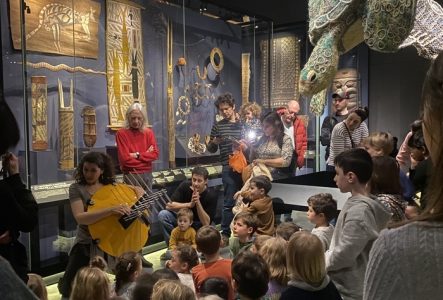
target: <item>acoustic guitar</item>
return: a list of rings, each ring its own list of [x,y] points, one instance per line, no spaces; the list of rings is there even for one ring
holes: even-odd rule
[[[170,200],[164,189],[156,192],[146,193],[139,199],[134,190],[126,184],[116,184],[106,185],[99,189],[92,197],[88,204],[88,211],[94,212],[106,208],[122,204],[126,204],[131,208],[131,212],[125,216],[114,215],[104,218],[88,226],[91,236],[101,250],[108,254],[116,257],[127,251],[140,251],[147,241],[150,227],[149,217],[151,216],[153,211],[158,212],[158,208],[163,208],[168,201]]]

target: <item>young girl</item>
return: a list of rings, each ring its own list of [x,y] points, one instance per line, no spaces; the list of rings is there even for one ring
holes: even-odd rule
[[[269,268],[270,272],[270,279],[268,285],[268,292],[265,294],[273,299],[275,299],[280,296],[282,292],[286,289],[287,285],[288,277],[286,263],[287,241],[280,237],[276,237],[267,240],[262,247],[259,252],[260,256],[265,260]]]
[[[27,285],[40,300],[48,300],[48,298],[46,286],[41,276],[37,274],[33,273],[29,273],[28,276],[28,280]]]
[[[287,300],[294,299],[301,300],[307,299],[312,300],[340,300],[342,299],[334,284],[329,278],[326,272],[324,251],[322,243],[318,237],[306,231],[299,231],[293,235],[289,242],[286,255],[287,261],[287,265],[291,280],[288,283],[288,288],[282,294],[280,300]]]
[[[142,271],[142,263],[141,256],[135,252],[130,251],[123,254],[117,258],[117,262],[115,268],[115,285],[113,291],[116,296],[123,296],[128,299],[132,299],[132,291],[135,285],[136,280]]]
[[[82,267],[89,265],[91,256],[101,253],[97,246],[93,241],[88,228],[89,225],[94,223],[113,214],[121,216],[130,212],[129,206],[122,204],[106,208],[93,212],[87,212],[87,204],[94,193],[104,186],[115,182],[114,172],[114,168],[110,157],[104,153],[94,152],[90,152],[83,157],[78,166],[74,176],[76,182],[72,184],[69,189],[69,198],[73,215],[78,224],[77,229],[77,235],[73,246],[69,254],[69,261],[64,274],[58,285],[59,291],[64,297],[68,298],[70,294],[71,284],[77,271]]]
[[[192,246],[188,245],[181,245],[177,247],[172,252],[172,258],[166,262],[166,267],[176,272],[181,282],[191,288],[195,294],[195,287],[192,276],[190,270],[199,263],[198,255],[196,251]]]
[[[255,254],[258,254],[260,250],[263,246],[266,241],[272,238],[271,236],[267,235],[258,235],[254,240],[253,244],[249,250]]]
[[[69,299],[72,300],[108,300],[110,297],[110,289],[109,280],[106,273],[95,267],[86,267],[79,270],[75,277],[73,282],[71,295]]]
[[[249,143],[253,144],[259,140],[263,133],[262,129],[262,125],[260,121],[261,114],[262,110],[260,106],[255,102],[249,102],[244,104],[240,108],[240,117],[242,125],[241,139],[245,140]]]
[[[370,193],[376,196],[377,200],[386,206],[392,214],[391,222],[397,222],[406,220],[405,210],[407,203],[402,196],[402,190],[400,182],[399,169],[397,162],[394,158],[387,156],[381,156],[377,157],[373,157],[373,170],[369,186]]]

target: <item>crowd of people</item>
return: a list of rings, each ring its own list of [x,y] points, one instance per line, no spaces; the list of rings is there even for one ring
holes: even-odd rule
[[[221,95],[214,104],[223,118],[214,124],[207,147],[210,152],[219,151],[222,166],[223,200],[221,232],[214,226],[218,194],[208,186],[208,171],[200,166],[193,168],[191,178],[182,182],[158,216],[168,250],[163,257],[166,267],[152,272],[139,251],[127,251],[116,257],[103,252],[92,237],[88,226],[111,216],[129,215],[132,207],[123,203],[88,212],[92,196],[102,188],[115,183],[114,167],[110,157],[100,152],[90,152],[81,158],[74,175],[75,182],[69,187],[69,197],[72,213],[78,225],[74,244],[69,254],[69,261],[58,287],[63,298],[100,300],[115,299],[272,299],[438,299],[443,291],[443,229],[443,193],[443,53],[433,61],[425,79],[422,95],[422,119],[413,122],[410,131],[397,154],[394,148],[394,137],[388,132],[369,132],[365,121],[369,115],[366,107],[348,111],[346,95],[333,94],[334,114],[323,122],[320,140],[327,149],[326,161],[327,171],[334,173],[334,180],[339,190],[350,195],[338,212],[337,203],[329,193],[314,194],[307,200],[307,218],[315,227],[310,231],[305,230],[290,221],[280,223],[276,220],[271,196],[272,181],[287,176],[294,176],[295,168],[302,167],[307,144],[306,129],[298,114],[301,106],[293,99],[284,107],[261,116],[261,108],[255,103],[245,104],[236,114],[234,98],[229,94]],[[0,260],[2,277],[1,294],[12,299],[47,299],[46,289],[40,275],[29,273],[24,246],[17,240],[21,231],[31,231],[37,224],[37,204],[33,195],[20,180],[17,156],[7,153],[8,148],[16,145],[19,139],[18,127],[5,101],[0,100],[0,126],[12,128],[2,136],[3,178],[0,182],[0,197],[4,203],[0,221]],[[138,199],[152,190],[152,162],[158,158],[159,152],[153,131],[147,127],[143,107],[136,102],[126,111],[127,126],[119,131],[116,136],[120,166],[126,182]],[[234,150],[244,152],[248,165],[242,169],[253,171],[246,174],[230,167],[230,157]],[[229,256],[221,256],[221,249],[228,247]],[[109,280],[108,272],[115,274],[114,283]]]

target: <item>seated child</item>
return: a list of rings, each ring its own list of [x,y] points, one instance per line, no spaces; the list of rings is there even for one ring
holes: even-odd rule
[[[153,287],[152,296],[150,299],[155,300],[178,299],[183,300],[195,300],[195,295],[191,289],[188,286],[184,285],[178,281],[165,279],[161,279],[157,281]]]
[[[363,295],[363,283],[370,250],[380,231],[385,227],[391,216],[387,208],[382,204],[374,199],[370,198],[366,186],[372,175],[372,159],[366,150],[355,148],[343,152],[336,156],[334,160],[336,174],[334,179],[341,192],[346,193],[350,192],[351,196],[344,204],[338,217],[329,249],[326,253],[326,267],[329,275],[344,299],[361,299]]]
[[[288,288],[282,294],[280,299],[285,300],[300,299],[323,300],[340,300],[342,299],[337,289],[326,273],[325,263],[324,248],[318,237],[306,231],[301,231],[294,234],[288,244],[288,250],[286,253],[287,261],[287,265],[291,280],[288,283]]]
[[[220,277],[226,280],[229,285],[229,295],[228,299],[230,300],[234,299],[234,293],[231,284],[231,259],[225,259],[220,256],[220,247],[222,242],[220,233],[216,228],[206,225],[199,229],[196,236],[197,250],[203,254],[205,258],[205,262],[197,265],[191,271],[195,286],[196,293],[200,293],[201,286],[204,280],[210,277]]]
[[[173,280],[178,281],[180,280],[178,276],[174,271],[170,269],[165,268],[163,269],[159,269],[155,271],[151,274],[145,273],[139,276],[136,281],[135,287],[134,287],[131,300],[142,300],[151,299],[152,292],[154,287],[155,283],[162,279]]]
[[[278,237],[273,237],[265,242],[262,248],[260,249],[259,254],[265,261],[269,267],[270,275],[269,281],[268,288],[266,295],[272,299],[279,299],[280,295],[287,288],[288,275],[286,263],[287,241],[282,238]]]
[[[110,297],[110,285],[109,280],[107,274],[98,268],[94,267],[84,267],[79,270],[76,275],[73,282],[72,286],[72,290],[69,300],[108,300]]]
[[[328,250],[332,237],[334,231],[334,227],[329,223],[336,217],[337,213],[337,202],[333,198],[331,194],[327,193],[320,193],[310,197],[307,202],[309,207],[307,212],[308,220],[315,225],[311,232],[315,235],[319,237],[324,247],[324,251]]]
[[[277,226],[275,234],[276,237],[280,237],[287,241],[289,241],[290,238],[294,233],[299,231],[302,230],[299,226],[292,222],[285,222],[281,223]]]
[[[257,228],[257,224],[256,219],[251,213],[247,212],[241,212],[234,216],[233,223],[233,236],[229,240],[229,246],[231,253],[231,257],[235,257],[240,251],[250,248],[254,240],[253,235]]]
[[[38,299],[43,300],[48,300],[48,296],[46,286],[41,276],[37,274],[33,273],[28,273],[28,280],[27,285],[38,298]]]
[[[249,197],[249,203],[242,210],[255,215],[258,221],[257,228],[257,233],[267,235],[273,235],[274,231],[274,214],[272,200],[268,195],[268,192],[271,190],[272,186],[270,179],[267,176],[262,175],[252,178],[250,182]]]
[[[128,299],[132,299],[132,292],[135,285],[135,281],[142,272],[142,263],[140,254],[132,251],[124,253],[117,258],[114,272],[115,274],[115,285],[113,289],[113,295],[126,297]]]
[[[218,277],[209,277],[202,283],[200,295],[198,296],[203,297],[212,295],[216,295],[222,299],[227,299],[228,297],[229,286],[225,279]]]
[[[172,230],[169,243],[169,249],[174,250],[178,245],[185,244],[189,245],[196,248],[196,240],[195,242],[196,233],[195,228],[191,227],[193,219],[193,211],[187,208],[181,208],[177,213],[177,227]]]
[[[105,272],[107,271],[108,267],[106,260],[101,256],[97,255],[90,260],[89,267],[96,267],[100,269]]]
[[[194,267],[199,263],[199,259],[196,250],[189,245],[179,245],[176,249],[172,251],[172,259],[166,262],[166,267],[176,272],[181,282],[191,288],[195,294],[195,288],[192,276],[190,270]]]
[[[232,263],[232,280],[235,291],[239,294],[237,299],[246,299],[250,300],[261,299],[266,293],[268,289],[269,275],[270,277],[269,269],[266,263],[262,257],[249,251],[244,251],[239,253]]]
[[[265,235],[257,235],[255,238],[253,243],[251,247],[250,246],[250,251],[256,254],[258,254],[260,250],[263,246],[264,244],[267,240],[272,238],[271,236]]]

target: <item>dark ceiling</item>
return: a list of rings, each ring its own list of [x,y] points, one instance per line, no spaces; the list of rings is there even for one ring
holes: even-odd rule
[[[233,11],[248,15],[252,17],[264,18],[272,20],[274,22],[274,26],[278,26],[287,24],[303,22],[307,20],[308,12],[308,0],[276,0],[272,1],[266,0],[208,0],[207,2],[227,9]]]

